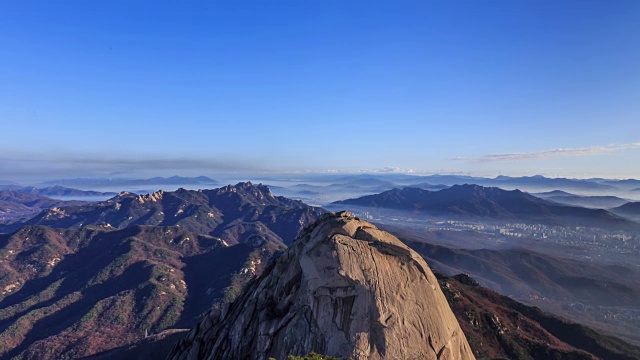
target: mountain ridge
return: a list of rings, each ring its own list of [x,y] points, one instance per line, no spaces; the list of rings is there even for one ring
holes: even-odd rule
[[[273,197],[264,186],[242,183],[206,193],[196,191],[160,192],[143,195],[122,193],[103,204],[94,204],[56,209],[53,213],[64,213],[60,218],[50,217],[48,224],[25,224],[13,233],[0,235],[0,357],[36,358],[41,359],[75,358],[97,354],[136,344],[147,332],[152,336],[175,328],[190,328],[213,304],[232,300],[245,283],[261,272],[271,257],[285,250],[286,244],[294,239],[297,229],[306,227],[325,211],[293,200]],[[186,215],[175,221],[156,221],[154,214],[170,210],[176,212],[182,209]],[[112,215],[122,220],[112,224],[102,221]],[[78,208],[89,211],[82,219],[73,211]],[[139,221],[128,220],[134,214]],[[207,212],[215,212],[214,217],[207,216]]]
[[[461,216],[467,216],[506,221],[536,222],[550,225],[599,227],[634,230],[640,230],[640,224],[628,220],[601,209],[590,209],[553,203],[518,190],[507,191],[499,188],[467,184],[463,185],[455,185],[439,191],[432,191],[408,187],[398,188],[377,194],[339,201],[332,203],[339,205],[355,205],[369,207],[378,207],[402,210],[419,211],[434,215]]]

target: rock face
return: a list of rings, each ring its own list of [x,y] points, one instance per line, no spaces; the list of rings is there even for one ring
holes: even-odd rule
[[[327,215],[303,232],[287,251],[258,278],[247,286],[234,303],[219,310],[213,310],[174,348],[168,359],[285,359],[289,354],[302,355],[312,351],[336,357],[359,359],[475,359],[468,343],[440,288],[437,280],[423,259],[394,236],[378,229],[370,223],[354,218],[348,213]]]

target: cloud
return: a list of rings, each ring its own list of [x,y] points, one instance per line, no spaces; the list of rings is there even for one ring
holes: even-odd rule
[[[0,173],[3,180],[26,178],[44,178],[78,176],[111,176],[121,174],[162,174],[191,173],[195,174],[230,173],[268,173],[273,171],[267,164],[251,159],[225,157],[207,158],[197,158],[137,157],[114,157],[91,155],[52,154],[0,153]]]
[[[595,146],[575,148],[561,148],[531,152],[491,154],[476,157],[461,157],[451,158],[450,160],[460,161],[483,162],[513,162],[546,159],[560,157],[579,157],[601,155],[631,149],[640,148],[640,142],[636,142],[625,144],[612,144],[599,146]]]

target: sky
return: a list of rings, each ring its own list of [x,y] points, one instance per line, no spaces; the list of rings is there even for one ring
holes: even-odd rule
[[[223,173],[374,172],[450,173],[484,176],[542,174],[546,176],[640,178],[640,1],[544,0],[331,1],[51,1],[8,0],[0,2],[0,181],[83,176],[184,175],[212,175]]]

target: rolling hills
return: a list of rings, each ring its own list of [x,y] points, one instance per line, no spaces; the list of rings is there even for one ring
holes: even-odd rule
[[[627,217],[635,220],[640,221],[640,202],[630,202],[615,208],[609,210],[616,215]]]
[[[555,191],[551,192],[531,194],[540,198],[558,203],[567,205],[598,209],[608,209],[624,205],[630,201],[616,196],[585,196],[577,195],[561,191]]]

